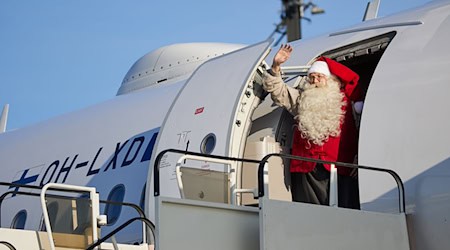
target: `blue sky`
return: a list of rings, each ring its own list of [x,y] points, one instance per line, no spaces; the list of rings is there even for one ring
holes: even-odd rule
[[[135,61],[145,54],[162,46],[176,43],[197,42],[218,42],[252,44],[266,39],[272,32],[280,20],[281,0],[235,0],[219,1],[209,0],[173,1],[127,0],[1,0],[0,8],[0,110],[6,103],[10,105],[7,130],[21,128],[46,119],[98,103],[114,97],[124,76]],[[308,38],[349,26],[361,22],[368,0],[314,0],[313,2],[325,10],[326,14],[311,16],[306,14],[313,22],[302,21],[303,38]],[[402,0],[388,1],[381,1],[379,16],[384,16],[428,2],[427,0]]]

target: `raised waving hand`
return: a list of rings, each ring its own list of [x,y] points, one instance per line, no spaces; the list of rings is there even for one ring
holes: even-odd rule
[[[291,53],[293,50],[293,48],[288,44],[282,44],[276,55],[274,57],[272,65],[272,71],[276,73],[280,72],[280,66],[290,58]]]

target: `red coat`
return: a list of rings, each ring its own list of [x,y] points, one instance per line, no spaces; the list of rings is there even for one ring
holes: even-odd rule
[[[352,112],[351,101],[357,99],[355,89],[359,79],[358,75],[345,66],[330,59],[322,57],[318,60],[326,61],[330,69],[330,72],[335,75],[341,80],[342,84],[341,90],[344,94],[344,100],[348,104],[342,109],[346,111],[344,119],[341,125],[341,132],[339,136],[335,137],[330,136],[326,142],[321,146],[316,145],[301,137],[300,131],[295,128],[292,150],[291,154],[309,158],[325,160],[326,161],[335,161],[349,163],[353,163],[355,157],[357,153],[358,141],[358,134]],[[311,172],[315,167],[316,163],[303,161],[291,160],[290,169],[291,172],[299,172],[304,173]],[[337,166],[339,174],[346,175],[350,174],[351,169]],[[329,172],[330,168],[330,164],[324,164],[324,166]]]

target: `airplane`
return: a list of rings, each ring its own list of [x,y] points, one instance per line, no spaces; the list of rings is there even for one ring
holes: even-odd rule
[[[292,86],[299,86],[312,62],[319,56],[329,57],[349,67],[360,75],[360,84],[364,92],[364,106],[359,121],[359,140],[358,157],[361,210],[354,210],[290,202],[288,174],[285,170],[287,159],[271,159],[264,173],[257,166],[267,154],[288,154],[291,147],[293,118],[284,110],[274,105],[261,86],[262,75],[277,51],[271,49],[272,39],[252,45],[209,43],[176,44],[158,49],[145,55],[134,63],[124,78],[116,97],[103,103],[56,117],[29,127],[0,133],[1,194],[6,194],[0,202],[0,247],[21,244],[13,235],[17,231],[44,231],[59,227],[62,233],[77,231],[80,223],[75,223],[74,210],[89,206],[60,201],[56,192],[60,189],[80,190],[100,194],[97,198],[104,201],[97,208],[105,217],[94,218],[94,210],[88,217],[102,225],[101,234],[108,234],[143,210],[146,223],[156,227],[155,235],[148,235],[141,223],[134,223],[117,233],[112,241],[142,245],[155,236],[157,249],[192,248],[213,249],[293,249],[300,244],[309,249],[378,249],[442,249],[450,245],[448,214],[450,203],[450,153],[446,146],[450,140],[450,121],[445,114],[450,101],[447,69],[450,65],[448,41],[450,37],[450,1],[436,0],[416,8],[385,17],[371,19],[343,30],[293,42],[294,53],[283,69],[286,82]],[[39,207],[34,188],[57,188],[47,197],[46,206]],[[235,220],[213,220],[208,209],[219,211],[214,217],[236,212]],[[298,229],[297,237],[284,235]],[[217,229],[222,237],[210,236]],[[325,225],[329,230],[322,234],[324,229],[315,223]],[[95,192],[90,191],[85,187],[95,187]],[[85,194],[71,198],[87,198]],[[132,208],[127,204],[139,204]]]

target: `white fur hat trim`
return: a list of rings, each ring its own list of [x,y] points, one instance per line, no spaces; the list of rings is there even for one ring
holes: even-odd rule
[[[307,73],[308,75],[311,73],[321,73],[325,75],[326,76],[330,76],[330,71],[326,62],[322,61],[317,61],[312,64]]]

